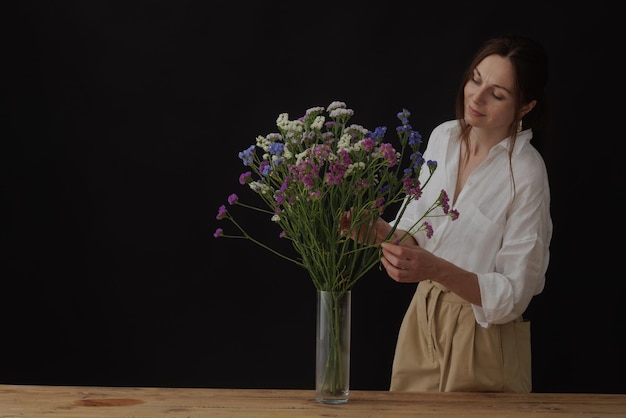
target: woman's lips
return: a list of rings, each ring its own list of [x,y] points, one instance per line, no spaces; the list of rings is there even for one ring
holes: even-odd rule
[[[468,106],[468,113],[472,116],[476,117],[480,117],[484,116],[483,114],[477,111],[470,106]]]

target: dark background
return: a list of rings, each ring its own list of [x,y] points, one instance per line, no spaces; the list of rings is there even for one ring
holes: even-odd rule
[[[534,1],[506,4],[499,1],[414,3],[409,9],[394,2],[349,7],[342,3],[158,1],[20,1],[3,11],[2,68],[9,73],[2,77],[2,268],[0,274],[0,383],[258,388],[314,388],[315,291],[307,273],[244,240],[213,239],[217,209],[232,192],[246,195],[237,180],[244,168],[236,154],[253,143],[257,135],[275,131],[275,118],[284,111],[297,118],[308,108],[342,100],[356,112],[352,121],[368,127],[389,126],[388,140],[393,140],[397,111],[408,107],[413,125],[425,138],[437,124],[453,117],[453,101],[460,77],[472,53],[486,37],[501,32],[519,32],[542,40],[551,57],[550,89],[553,124],[549,143],[542,148],[551,178],[554,229],[551,260],[545,291],[533,300],[527,313],[533,324],[533,381],[535,392],[593,392],[626,393],[623,239],[623,74],[620,14],[604,0],[580,5]],[[415,285],[398,285],[376,269],[358,282],[353,291],[351,388],[386,390],[397,330]],[[275,228],[264,219],[250,226],[272,246],[280,246]]]

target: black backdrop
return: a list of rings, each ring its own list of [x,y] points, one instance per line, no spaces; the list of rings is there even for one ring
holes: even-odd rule
[[[405,106],[413,113],[412,124],[426,138],[435,125],[453,116],[453,102],[458,82],[470,55],[487,36],[510,30],[541,39],[551,56],[552,136],[543,150],[550,174],[553,198],[554,238],[545,292],[533,300],[526,315],[532,320],[534,391],[626,393],[624,287],[622,262],[624,175],[617,171],[623,157],[623,130],[617,110],[623,109],[622,65],[617,66],[619,24],[607,0],[573,7],[533,0],[505,7],[502,2],[419,4],[405,8],[392,1],[373,6],[282,2],[122,1],[21,1],[3,12],[3,46],[2,121],[3,224],[0,302],[0,383],[227,387],[314,388],[315,291],[305,272],[245,241],[213,238],[217,209],[231,192],[243,193],[237,179],[243,168],[236,154],[253,143],[256,135],[275,131],[275,117],[283,111],[297,117],[308,108],[342,100],[356,111],[353,121],[371,128],[381,125],[396,128],[395,114]],[[386,389],[398,325],[415,286],[397,284],[375,269],[357,283],[353,293],[352,389]],[[279,245],[275,230],[264,221],[251,227],[273,245]]]

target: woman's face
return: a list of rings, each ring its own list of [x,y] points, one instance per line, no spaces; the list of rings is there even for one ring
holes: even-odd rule
[[[506,137],[515,118],[514,87],[514,74],[512,65],[509,59],[496,55],[491,55],[484,58],[474,69],[473,74],[464,87],[465,108],[464,117],[466,122],[473,127],[488,130],[495,132],[500,131]]]

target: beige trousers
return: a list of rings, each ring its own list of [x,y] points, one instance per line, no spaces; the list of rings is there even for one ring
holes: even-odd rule
[[[390,391],[415,391],[516,392],[531,392],[531,362],[530,323],[521,318],[505,324],[484,328],[476,322],[471,305],[460,297],[434,282],[420,282],[400,327],[393,364]]]

